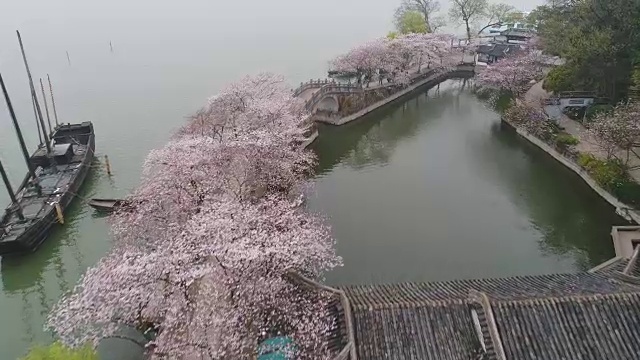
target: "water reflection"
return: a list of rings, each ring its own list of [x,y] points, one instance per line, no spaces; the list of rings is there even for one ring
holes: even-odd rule
[[[54,226],[50,235],[36,252],[17,256],[0,258],[0,266],[3,290],[9,294],[32,287],[42,282],[43,272],[48,268],[53,268],[57,279],[60,292],[63,293],[69,290],[69,284],[65,277],[66,270],[63,268],[70,265],[63,262],[62,248],[69,249],[75,261],[74,267],[79,271],[87,266],[77,242],[79,235],[79,225],[85,217],[89,215],[90,210],[85,201],[95,195],[95,185],[98,179],[104,175],[96,159],[92,163],[92,170],[88,173],[87,177],[76,198],[66,210],[65,217],[65,224]]]
[[[346,127],[321,129],[320,139],[314,146],[320,161],[315,193],[310,194],[309,209],[327,214],[338,242],[338,251],[345,259],[345,267],[330,274],[328,280],[334,283],[353,283],[436,280],[443,279],[551,273],[586,269],[614,255],[609,234],[611,225],[624,223],[620,217],[574,174],[511,132],[501,128],[498,114],[468,91],[468,85],[461,81],[449,81],[435,89]]]
[[[36,252],[19,256],[5,257],[0,260],[0,265],[2,290],[0,298],[0,307],[13,308],[14,312],[3,312],[4,321],[14,324],[10,327],[0,328],[0,349],[4,349],[2,358],[15,358],[19,353],[19,348],[15,346],[17,341],[23,344],[45,343],[53,339],[51,334],[43,332],[42,326],[51,308],[63,294],[71,290],[77,279],[95,259],[86,257],[86,246],[102,249],[105,244],[85,243],[81,242],[82,234],[89,232],[88,228],[96,228],[95,224],[86,223],[92,210],[86,205],[86,200],[95,195],[98,183],[105,176],[98,161],[93,161],[92,167],[77,197],[65,212],[65,225],[54,227],[49,237]],[[89,240],[94,242],[101,240],[94,236]],[[10,354],[5,352],[11,350]]]
[[[386,164],[398,143],[416,134],[419,127],[428,126],[428,122],[421,121],[420,114],[423,109],[433,116],[441,116],[447,107],[458,102],[456,94],[468,84],[466,79],[450,81],[433,88],[423,90],[417,94],[428,95],[428,100],[433,100],[425,103],[424,97],[417,96],[405,102],[398,102],[354,122],[340,127],[328,126],[320,126],[320,138],[310,146],[317,154],[321,154],[316,172],[321,175],[332,170],[336,164],[341,163],[355,169],[360,169],[371,166],[381,166]],[[388,119],[392,121],[383,121]]]
[[[509,149],[511,156],[507,156],[495,143],[481,142],[482,150],[473,153],[483,158],[477,162],[487,166],[487,175],[493,175],[492,179],[511,191],[516,204],[531,215],[530,224],[544,236],[538,244],[542,252],[559,256],[570,255],[575,259],[577,268],[585,270],[601,263],[614,256],[614,251],[609,240],[610,228],[600,224],[628,225],[627,221],[617,215],[611,206],[599,196],[573,172],[550,157],[540,149],[514,134],[512,130],[500,125],[491,126],[493,139]],[[545,165],[536,167],[518,166],[523,162],[513,158],[522,158]],[[592,209],[592,211],[573,211],[573,209]],[[602,239],[602,241],[590,241],[590,239]],[[558,182],[558,177],[567,180]],[[563,199],[562,204],[558,204],[558,199]],[[573,193],[577,196],[565,196]],[[495,161],[488,161],[488,157]]]

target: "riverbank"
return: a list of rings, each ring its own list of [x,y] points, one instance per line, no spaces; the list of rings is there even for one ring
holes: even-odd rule
[[[467,65],[467,68],[459,67],[453,70],[435,74],[427,77],[406,88],[395,93],[390,96],[367,107],[351,115],[334,120],[328,119],[322,122],[337,126],[343,125],[349,123],[397,101],[401,101],[405,97],[409,96],[417,90],[426,87],[432,87],[444,81],[452,78],[468,76],[473,76],[474,72],[474,65]]]
[[[473,76],[475,68],[473,65],[460,65],[456,69],[443,72],[438,72],[419,81],[379,101],[374,103],[355,113],[344,117],[319,117],[314,121],[336,126],[340,126],[357,120],[364,116],[395,102],[399,101],[412,94],[417,90],[426,87],[431,87],[451,78]]]
[[[503,121],[515,130],[519,135],[545,152],[576,174],[601,197],[616,209],[616,213],[627,220],[640,224],[640,213],[631,206],[621,201],[597,183],[593,177],[573,159],[560,152],[553,147],[519,127],[511,123],[503,117]],[[564,113],[561,117],[559,124],[566,133],[574,137],[580,141],[576,146],[576,150],[581,154],[588,154],[600,159],[605,159],[604,154],[595,147],[595,140],[592,135],[588,133],[583,125],[569,118]],[[532,105],[542,109],[541,100],[547,98],[549,94],[542,88],[543,80],[532,86],[525,94],[524,101]],[[632,175],[634,181],[638,182],[638,177]]]

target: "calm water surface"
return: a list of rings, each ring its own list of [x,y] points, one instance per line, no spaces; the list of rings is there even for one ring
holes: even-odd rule
[[[315,189],[309,202],[309,209],[327,214],[337,240],[338,252],[343,256],[345,266],[329,274],[328,281],[334,284],[444,280],[450,279],[569,272],[589,268],[615,255],[609,234],[611,225],[624,223],[613,210],[574,174],[513,133],[501,128],[499,116],[469,92],[462,90],[462,80],[447,82],[404,103],[379,112],[357,123],[339,128],[323,128],[319,140],[314,146],[320,160]]]
[[[94,196],[124,196],[138,184],[141,164],[149,150],[162,145],[184,118],[227,83],[249,73],[272,71],[284,74],[293,83],[324,76],[329,59],[355,45],[389,32],[396,1],[328,0],[317,2],[291,0],[257,1],[186,0],[182,1],[155,0],[92,2],[81,0],[24,0],[3,2],[0,8],[0,65],[31,150],[37,141],[26,78],[14,31],[20,28],[35,79],[50,74],[54,84],[58,112],[63,122],[93,121],[97,132],[97,154],[110,156],[115,176],[108,178],[98,160],[78,200],[66,214],[66,224],[55,231],[39,251],[24,258],[1,261],[0,304],[0,360],[18,358],[30,344],[49,341],[52,337],[41,330],[49,309],[64,292],[72,288],[86,268],[96,262],[110,247],[107,223],[88,208],[82,199]],[[424,102],[422,116],[388,112],[361,124],[326,134],[319,143],[323,167],[316,200],[312,204],[330,215],[347,266],[331,275],[334,282],[451,277],[468,273],[484,275],[532,271],[548,265],[570,269],[611,253],[607,240],[594,241],[587,228],[607,235],[611,214],[574,181],[511,137],[502,138],[488,130],[495,116],[470,97],[457,106],[470,107],[465,116],[451,118],[451,99]],[[0,104],[0,156],[16,186],[25,173],[11,123],[4,106]],[[572,190],[591,200],[561,212],[557,207],[572,201]],[[527,11],[543,1],[512,0],[512,4]],[[517,269],[510,251],[528,258],[521,270]],[[583,209],[594,206],[601,217],[595,220]],[[451,126],[468,122],[476,125],[461,126],[457,136]],[[0,188],[0,204],[6,204],[9,196]],[[454,148],[452,143],[466,138],[469,142]],[[512,199],[516,209],[511,213],[506,199]],[[444,223],[455,226],[457,231],[443,230]],[[500,230],[503,226],[537,230]],[[478,256],[481,243],[489,256]],[[545,232],[556,242],[543,242]],[[506,244],[513,243],[494,252],[496,244]],[[448,157],[459,160],[448,168]],[[529,179],[533,169],[540,180]],[[472,194],[462,201],[455,195]],[[498,206],[495,216],[486,210]],[[416,114],[415,103],[406,105]],[[452,199],[443,205],[445,193]],[[540,188],[529,189],[534,181]],[[474,221],[478,210],[484,214]]]

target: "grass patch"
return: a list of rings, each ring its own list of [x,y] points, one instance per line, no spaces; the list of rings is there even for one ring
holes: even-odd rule
[[[47,346],[37,346],[32,348],[26,356],[19,360],[99,360],[98,355],[91,346],[87,345],[80,348],[74,348],[68,347],[58,342],[57,342]]]

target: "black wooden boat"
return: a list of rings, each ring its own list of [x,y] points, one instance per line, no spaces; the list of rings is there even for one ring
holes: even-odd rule
[[[119,199],[108,199],[94,198],[89,201],[90,206],[98,211],[103,212],[112,212],[122,208],[126,207],[130,204],[127,200]]]
[[[84,122],[80,124],[72,124],[60,125],[56,128],[51,137],[51,151],[48,155],[46,147],[42,146],[30,157],[30,162],[35,170],[35,179],[28,174],[16,192],[17,203],[12,203],[6,210],[0,219],[0,255],[35,251],[47,237],[52,226],[59,222],[56,206],[60,208],[62,215],[75,196],[83,183],[90,168],[95,149],[95,136],[92,122]],[[21,211],[25,220],[20,220],[19,211]]]

